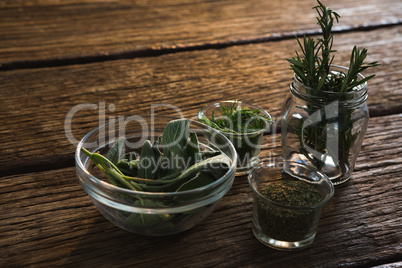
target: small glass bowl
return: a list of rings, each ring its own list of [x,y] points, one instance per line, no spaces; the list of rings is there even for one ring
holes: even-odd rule
[[[127,141],[124,146],[126,151],[140,151],[143,143],[148,139],[153,141],[162,136],[164,129],[168,122],[177,118],[162,116],[131,116],[121,120],[110,122],[91,131],[78,144],[75,155],[77,175],[80,183],[89,196],[93,203],[103,216],[116,225],[128,231],[142,235],[157,236],[169,235],[181,232],[193,227],[210,214],[218,202],[228,191],[231,187],[235,176],[237,156],[234,147],[225,136],[210,128],[198,122],[189,120],[190,130],[196,132],[199,140],[200,148],[204,150],[220,150],[230,158],[231,164],[228,171],[220,178],[205,186],[191,190],[179,192],[151,192],[135,191],[114,186],[105,180],[100,179],[105,177],[92,163],[86,155],[81,151],[82,146],[91,152],[96,152],[105,155],[109,148],[121,137],[125,137]]]
[[[235,148],[238,155],[236,176],[239,176],[247,174],[258,164],[262,141],[264,132],[270,128],[272,119],[269,113],[260,107],[240,101],[232,100],[228,100],[206,105],[198,112],[198,120],[202,120],[204,116],[211,120],[213,114],[215,118],[219,118],[222,115],[221,110],[222,106],[234,106],[237,108],[248,108],[254,110],[260,110],[260,114],[265,117],[271,122],[265,124],[264,128],[258,131],[238,134],[219,131],[231,141]]]
[[[285,250],[293,250],[305,248],[313,243],[322,209],[330,200],[334,193],[334,186],[327,176],[311,167],[297,162],[284,161],[276,164],[258,165],[249,175],[248,180],[254,194],[253,224],[252,229],[255,236],[259,241],[268,246],[276,249]],[[304,194],[312,198],[313,194],[307,191],[312,191],[319,201],[313,205],[309,206],[284,205],[273,200],[272,196],[277,196],[283,198],[283,193],[279,190],[276,192],[270,192],[270,198],[264,191],[268,185],[284,189],[292,188],[297,190],[288,196],[300,195],[304,190]],[[286,184],[286,186],[276,186]]]

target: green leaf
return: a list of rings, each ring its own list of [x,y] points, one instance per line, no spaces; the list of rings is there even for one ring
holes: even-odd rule
[[[197,174],[191,179],[180,186],[177,190],[177,192],[179,192],[191,190],[202,187],[214,182],[215,180],[213,176],[209,176],[203,173],[204,172],[200,172]],[[193,195],[177,196],[175,199],[176,201],[183,202],[194,200],[196,198],[201,198],[207,194],[205,191],[204,192],[200,192],[192,194]]]
[[[142,190],[141,187],[140,187],[136,184],[131,183],[124,179],[120,173],[122,172],[118,169],[116,170],[112,168],[107,168],[109,169],[105,169],[107,175],[108,175],[116,179],[119,183],[123,185],[127,188],[135,191],[138,190]]]
[[[229,166],[222,165],[221,163],[217,164],[218,163],[210,163],[212,164],[208,164],[207,167],[209,170],[213,175],[216,179],[220,178],[229,170]]]
[[[119,138],[110,149],[107,154],[106,157],[108,159],[114,164],[116,165],[118,162],[122,153],[123,148],[125,141],[125,139],[123,138]]]
[[[138,157],[136,152],[133,151],[125,154],[124,154],[122,158],[120,159],[126,159],[128,161],[136,160]]]
[[[185,148],[185,156],[188,163],[190,163],[190,165],[192,165],[200,161],[201,161],[201,157],[199,147],[198,138],[196,133],[194,132],[190,132],[190,139],[188,143]]]
[[[139,160],[135,160],[129,161],[125,159],[121,159],[123,160],[119,160],[118,164],[116,165],[124,175],[129,176],[136,177],[138,168]]]
[[[192,166],[186,170],[178,177],[177,176],[177,181],[180,181],[192,175],[196,174],[202,170],[203,169],[208,167],[208,165],[212,165],[216,168],[220,167],[223,169],[227,168],[225,167],[230,167],[231,161],[226,155],[222,154],[220,154],[220,155],[212,157],[197,163]]]
[[[164,215],[153,214],[133,213],[126,219],[126,224],[136,227],[146,227],[153,226],[162,222],[167,221],[164,219]],[[151,200],[145,199],[143,200],[138,200],[134,202],[134,205],[141,207],[159,207],[163,206],[163,204],[159,202]]]
[[[90,158],[92,161],[92,162],[101,166],[105,169],[108,168],[112,168],[112,163],[108,159],[101,155],[97,153],[92,153],[90,157]]]
[[[154,179],[155,178],[157,163],[158,160],[155,158],[155,154],[151,142],[148,140],[146,140],[142,148],[140,159],[138,165],[138,171],[137,176],[140,178],[150,179]]]
[[[207,159],[208,158],[216,156],[221,154],[221,152],[219,151],[200,151],[200,155],[203,160]]]
[[[178,120],[173,120],[169,122],[165,128],[162,138],[163,147],[164,155],[169,157],[174,156],[183,157],[183,149],[185,146],[189,137],[189,123],[187,119],[176,119]]]
[[[137,177],[137,169],[129,169],[121,167],[119,167],[120,171],[126,176],[135,177]]]
[[[212,165],[216,168],[220,167],[224,170],[227,170],[228,167],[230,167],[231,161],[225,154],[220,154],[220,155],[212,157],[195,164],[181,173],[180,175],[173,179],[169,180],[163,180],[164,182],[168,182],[169,184],[158,186],[153,185],[144,187],[148,190],[153,191],[160,191],[168,189],[169,190],[175,190],[179,188],[181,184],[186,182],[193,177],[198,173],[202,171],[210,165]]]
[[[118,174],[123,175],[121,171],[108,159],[102,155],[101,155],[97,153],[92,153],[92,154],[85,149],[83,148],[81,149],[90,157],[91,161],[99,167],[101,167],[102,172],[103,171],[106,171],[110,169],[115,170]]]
[[[190,190],[205,186],[215,181],[215,179],[214,177],[210,177],[201,172],[195,176],[195,177],[184,183],[178,188],[178,192]]]
[[[135,160],[129,161],[125,159],[122,159],[121,161],[120,159],[116,166],[119,168],[136,169],[137,169],[138,165],[140,161],[141,160]]]
[[[322,75],[319,83],[317,87],[317,90],[321,90],[321,89],[324,85],[327,75],[325,72],[324,75]]]
[[[353,90],[353,88],[365,83],[366,82],[374,77],[376,75],[371,75],[367,77],[366,77],[363,79],[359,81],[357,81],[351,86],[352,88]]]
[[[153,149],[155,154],[155,157],[158,158],[162,156],[162,154],[159,148],[160,148],[162,140],[160,137],[155,141],[154,141],[153,145]]]
[[[286,59],[286,60],[294,65],[299,67],[302,68],[305,66],[300,62],[298,60],[292,59]]]

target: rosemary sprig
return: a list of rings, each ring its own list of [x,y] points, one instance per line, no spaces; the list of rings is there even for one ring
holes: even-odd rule
[[[364,48],[360,51],[355,45],[352,51],[348,74],[345,77],[340,88],[340,92],[348,92],[350,91],[374,77],[376,75],[371,75],[359,81],[358,80],[358,74],[370,67],[379,66],[378,62],[365,63],[364,61],[367,56],[367,50],[368,49]]]
[[[331,57],[331,53],[337,51],[332,49],[333,41],[332,27],[334,23],[334,18],[338,24],[340,16],[329,8],[326,8],[322,3],[318,1],[319,5],[314,7],[318,14],[317,20],[317,24],[321,27],[323,37],[318,39],[321,46],[322,54],[322,59],[318,58],[318,61],[322,61],[317,66],[321,69],[321,73],[328,75],[329,74],[330,66],[334,58],[334,56]],[[325,76],[320,78],[325,82]]]
[[[322,36],[315,41],[312,37],[303,36],[303,43],[296,37],[298,43],[303,54],[302,58],[296,50],[296,57],[289,59],[285,59],[291,64],[291,68],[302,81],[305,86],[317,90],[321,90],[337,92],[348,92],[353,90],[358,86],[370,80],[374,75],[369,76],[359,81],[358,80],[358,74],[368,68],[379,65],[378,62],[364,63],[367,56],[367,49],[360,50],[355,46],[352,51],[348,74],[342,74],[335,78],[330,72],[330,66],[334,59],[333,53],[337,51],[332,49],[333,43],[333,38],[332,29],[334,21],[339,22],[340,15],[328,8],[318,0],[318,5],[314,7],[318,14],[317,23],[321,28]]]

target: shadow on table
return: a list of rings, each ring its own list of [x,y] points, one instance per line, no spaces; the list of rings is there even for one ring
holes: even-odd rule
[[[375,260],[376,240],[371,234],[372,229],[365,204],[360,195],[359,184],[352,181],[343,186],[337,188],[335,196],[329,205],[325,208],[320,222],[316,239],[311,247],[303,250],[292,252],[285,252],[274,250],[264,246],[255,239],[251,231],[251,217],[252,203],[247,193],[239,193],[234,196],[228,194],[211,215],[198,225],[189,230],[179,234],[162,237],[151,237],[132,234],[115,226],[100,215],[89,225],[85,235],[80,237],[74,248],[63,264],[69,266],[75,265],[95,267],[126,266],[142,267],[177,266],[181,267],[186,266],[196,267],[221,265],[227,266],[243,264],[250,265],[268,264],[273,265],[291,265],[296,267],[307,264],[318,265],[324,260],[334,266],[347,263],[363,263]],[[245,182],[239,180],[233,187],[244,186]],[[233,212],[232,217],[228,218],[228,211]],[[241,191],[234,189],[235,193]]]

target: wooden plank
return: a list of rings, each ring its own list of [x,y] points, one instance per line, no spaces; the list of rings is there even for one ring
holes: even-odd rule
[[[79,184],[73,167],[49,171],[7,177],[3,177],[0,186],[2,201],[0,209],[0,248],[0,263],[9,266],[112,266],[157,267],[165,265],[179,267],[185,266],[196,267],[238,267],[242,266],[263,267],[273,266],[302,267],[371,266],[395,262],[401,259],[402,235],[400,231],[402,216],[401,206],[402,184],[400,171],[402,167],[400,130],[402,114],[372,118],[368,131],[352,180],[345,184],[336,188],[335,196],[323,212],[316,239],[312,246],[304,250],[295,252],[283,252],[270,249],[259,243],[254,237],[251,231],[252,197],[246,177],[237,177],[232,188],[218,205],[214,212],[201,223],[192,229],[181,234],[165,237],[147,237],[131,234],[116,227],[101,216]],[[266,146],[262,153],[262,159],[271,160],[280,154],[280,136],[268,136],[264,137]],[[383,157],[383,152],[389,152],[388,157]]]
[[[0,1],[0,67],[8,68],[25,66],[21,62],[31,61],[31,64],[44,64],[43,60],[56,60],[53,64],[61,64],[57,60],[63,59],[125,55],[168,49],[172,49],[247,42],[251,40],[260,41],[265,39],[288,38],[299,32],[317,32],[316,15],[312,8],[316,1],[308,0],[289,0],[263,1],[257,0],[211,1],[207,0],[137,1],[71,0],[61,1],[43,0],[20,1]],[[401,23],[402,2],[398,0],[362,0],[358,2],[351,0],[340,0],[326,4],[342,15],[341,23],[334,29],[340,31],[361,28],[369,28]]]
[[[188,117],[195,116],[200,108],[208,103],[226,99],[240,99],[256,104],[270,112],[278,119],[281,107],[287,93],[292,74],[287,63],[284,59],[293,55],[297,44],[295,40],[284,41],[233,47],[217,50],[193,51],[154,57],[133,59],[64,67],[0,72],[0,152],[0,172],[4,175],[35,170],[72,166],[74,146],[66,139],[64,124],[67,114],[77,104],[90,103],[98,105],[98,109],[82,109],[73,116],[72,132],[75,139],[80,139],[86,133],[99,124],[98,116],[100,107],[104,101],[106,120],[111,116],[139,114],[149,114],[151,105],[157,103],[163,103],[177,106]],[[377,75],[369,84],[369,97],[368,102],[372,116],[402,112],[402,61],[401,38],[402,26],[372,31],[336,35],[335,47],[339,50],[335,63],[346,66],[353,42],[369,49],[369,61],[380,60],[383,64],[375,69]],[[175,111],[168,109],[162,113],[176,115]],[[115,106],[113,111],[108,108],[111,104]]]

